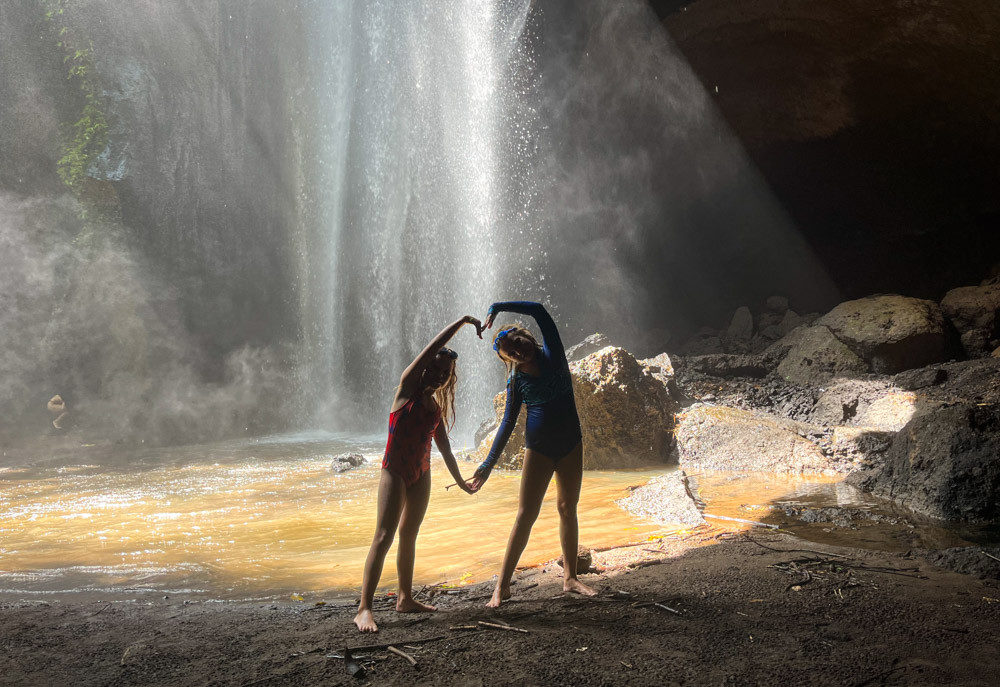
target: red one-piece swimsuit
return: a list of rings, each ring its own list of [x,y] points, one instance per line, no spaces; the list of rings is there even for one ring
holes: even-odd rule
[[[408,487],[416,483],[430,468],[430,453],[431,441],[441,419],[440,409],[429,410],[421,401],[412,399],[398,409],[390,413],[388,437],[382,467],[402,478]]]

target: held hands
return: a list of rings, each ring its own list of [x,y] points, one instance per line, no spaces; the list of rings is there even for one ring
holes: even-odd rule
[[[475,326],[477,335],[482,340],[482,333],[486,328],[480,320],[472,316],[465,316],[463,319],[465,323],[471,324]]]

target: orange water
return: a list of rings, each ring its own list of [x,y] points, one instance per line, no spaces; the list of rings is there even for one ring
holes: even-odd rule
[[[268,595],[357,587],[373,531],[380,456],[378,442],[280,442],[161,450],[138,456],[102,456],[99,464],[71,464],[40,469],[0,471],[0,591],[115,590],[191,590],[227,595]],[[479,495],[444,489],[452,480],[439,457],[432,463],[433,494],[419,537],[415,577],[416,583],[485,579],[496,572],[516,509],[520,473],[496,471]],[[661,528],[630,517],[614,503],[632,485],[644,483],[654,472],[586,472],[579,511],[582,543],[595,547],[651,535]],[[553,484],[522,561],[542,562],[559,555],[558,525]],[[345,449],[362,450],[371,463],[338,475],[329,471],[330,456]],[[395,582],[392,551],[381,584],[387,587]],[[462,465],[463,471],[470,474],[474,466]]]
[[[224,597],[267,597],[357,588],[373,530],[382,438],[317,437],[313,435],[143,451],[81,450],[78,455],[19,468],[0,468],[0,592],[27,594],[92,590],[104,592],[185,591]],[[827,476],[744,476],[719,473],[692,475],[691,482],[709,513],[771,523],[810,539],[837,544],[890,549],[961,544],[954,534],[934,525],[864,526],[846,529],[784,517],[781,504],[877,507],[871,499]],[[496,573],[516,509],[520,473],[495,471],[483,491],[473,496],[443,487],[452,481],[439,457],[434,459],[432,498],[418,541],[415,582],[480,581]],[[651,524],[631,516],[614,503],[636,485],[671,468],[641,471],[586,471],[579,509],[581,545],[596,548],[645,539],[676,526]],[[559,555],[558,523],[552,486],[521,563],[545,562]],[[340,475],[329,472],[330,457],[346,450],[362,452],[370,463]],[[396,578],[391,551],[381,583],[391,589]],[[712,525],[743,529],[739,523],[711,520]],[[462,464],[464,474],[472,473],[473,465]]]

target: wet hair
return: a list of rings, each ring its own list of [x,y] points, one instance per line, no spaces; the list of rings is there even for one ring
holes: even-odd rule
[[[449,376],[444,385],[434,391],[433,396],[441,411],[446,430],[450,431],[454,425],[456,416],[454,404],[455,390],[457,383],[457,352],[449,348],[443,347],[437,352],[436,356],[443,356],[451,360],[451,370]]]
[[[515,323],[506,327],[502,330],[503,336],[498,335],[495,349],[498,356],[506,366],[509,376],[513,371],[515,361],[504,354],[501,344],[503,341],[514,335],[521,336],[527,339],[537,348],[541,348],[534,336],[530,331],[519,323]]]

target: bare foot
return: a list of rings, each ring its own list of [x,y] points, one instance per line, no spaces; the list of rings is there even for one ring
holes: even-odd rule
[[[401,596],[397,598],[396,611],[402,613],[409,613],[432,612],[437,610],[435,606],[421,603],[409,597],[403,597]]]
[[[353,621],[361,632],[377,632],[378,628],[374,620],[371,610],[365,609],[358,612]]]
[[[564,592],[568,592],[577,593],[586,596],[595,596],[597,591],[575,578],[572,578],[564,580]]]
[[[502,601],[510,599],[511,595],[509,586],[502,587],[498,585],[495,589],[492,597],[486,605],[489,608],[497,608],[501,605]]]

